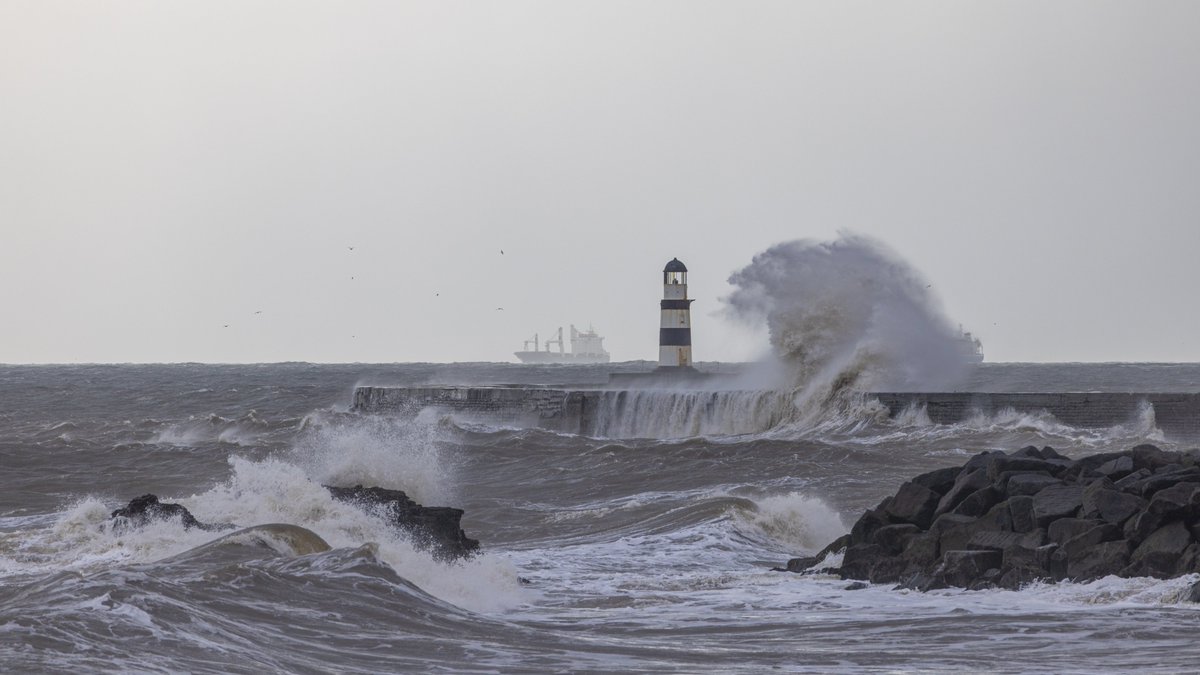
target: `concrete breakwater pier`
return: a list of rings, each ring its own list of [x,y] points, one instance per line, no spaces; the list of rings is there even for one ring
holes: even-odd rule
[[[352,410],[364,413],[408,412],[412,415],[428,407],[462,415],[463,419],[518,425],[586,435],[618,435],[635,427],[615,423],[620,417],[646,416],[655,405],[663,417],[697,417],[693,427],[704,433],[726,428],[730,434],[761,431],[784,419],[778,405],[789,398],[785,392],[718,391],[667,389],[572,388],[529,386],[428,386],[412,387],[357,386]],[[908,410],[923,410],[933,424],[955,424],[979,415],[991,415],[1007,410],[1031,414],[1047,413],[1065,425],[1083,428],[1101,428],[1140,423],[1153,414],[1153,422],[1167,437],[1180,440],[1200,439],[1200,393],[1002,393],[968,392],[928,393],[884,392],[867,394],[885,406],[893,418]],[[739,416],[722,426],[721,416]]]

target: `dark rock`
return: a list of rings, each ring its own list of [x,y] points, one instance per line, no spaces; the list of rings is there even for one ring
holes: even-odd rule
[[[935,563],[939,555],[939,538],[937,534],[932,532],[926,532],[910,538],[906,547],[899,557],[905,564],[903,574],[910,575],[929,567]]]
[[[1152,472],[1157,472],[1166,465],[1182,463],[1183,458],[1180,453],[1163,451],[1156,446],[1149,444],[1142,444],[1133,448],[1129,453],[1135,468],[1139,469],[1144,468],[1148,469]]]
[[[1036,531],[1029,533],[1020,533],[1000,531],[979,531],[973,533],[967,545],[968,550],[992,550],[1004,552],[1009,549],[1018,548],[1034,549],[1042,545],[1042,531]]]
[[[1046,526],[1051,522],[1060,518],[1073,517],[1082,505],[1082,487],[1074,485],[1048,486],[1033,497],[1034,516],[1040,528]]]
[[[1113,574],[1122,569],[1127,565],[1129,558],[1130,545],[1125,539],[1100,543],[1087,549],[1077,558],[1068,557],[1067,566],[1067,577],[1077,581],[1086,581]],[[1065,552],[1059,550],[1055,555]]]
[[[947,588],[948,584],[940,577],[930,572],[920,572],[912,575],[897,587],[898,588],[918,590],[924,592],[940,589]]]
[[[466,536],[460,525],[463,510],[449,507],[428,507],[418,504],[401,491],[376,487],[364,488],[361,484],[350,488],[325,486],[335,500],[353,504],[374,512],[387,519],[392,526],[409,534],[416,544],[443,558],[460,558],[474,553],[479,548],[479,541]]]
[[[903,572],[906,567],[905,561],[897,557],[885,557],[876,562],[871,568],[868,574],[868,579],[873,583],[893,583],[899,581]]]
[[[128,505],[112,512],[110,518],[116,520],[118,526],[127,527],[141,527],[153,521],[178,519],[185,529],[195,528],[207,531],[215,531],[235,527],[227,524],[218,525],[201,523],[184,506],[174,503],[161,503],[156,495],[146,494],[131,500]]]
[[[1068,560],[1066,552],[1057,547],[1054,543],[1050,545],[1055,547],[1051,553],[1047,567],[1050,578],[1056,581],[1062,581],[1068,579]]]
[[[1103,523],[1067,540],[1061,547],[1066,553],[1069,561],[1081,559],[1089,549],[1101,543],[1122,539],[1122,530],[1114,525],[1107,523]]]
[[[1104,524],[1103,520],[1093,520],[1074,518],[1064,518],[1052,522],[1047,529],[1047,540],[1062,545],[1067,541],[1087,531]]]
[[[968,473],[980,468],[986,469],[991,459],[997,456],[1004,456],[1003,451],[984,451],[970,458],[962,468],[962,473]]]
[[[932,521],[941,496],[937,493],[930,489],[912,482],[905,482],[886,509],[887,514],[894,520],[914,524],[923,529],[928,528]]]
[[[1193,467],[1153,474],[1133,484],[1130,490],[1138,490],[1142,496],[1149,498],[1159,491],[1173,486],[1182,482],[1200,482],[1200,468]]]
[[[796,573],[801,573],[810,569],[820,562],[820,558],[814,556],[794,558],[788,560],[785,567],[781,568],[772,568],[772,571],[784,571]]]
[[[1002,569],[1009,571],[1018,571],[1018,574],[1001,584],[1004,588],[1014,588],[1014,581],[1017,585],[1028,583],[1034,580],[1050,577],[1050,570],[1051,558],[1058,547],[1054,544],[1049,544],[1032,547],[1019,544],[1004,549],[1002,556]]]
[[[1191,602],[1200,602],[1200,581],[1193,583],[1188,592],[1186,599]]]
[[[1008,454],[1008,457],[1021,458],[1031,458],[1040,460],[1044,458],[1040,450],[1035,446],[1029,445]]]
[[[973,456],[961,469],[947,468],[921,474],[855,522],[840,572],[843,578],[885,583],[899,582],[901,587],[925,590],[954,586],[965,588],[1018,588],[1037,579],[1085,581],[1113,574],[1167,576],[1200,572],[1200,459],[1200,451],[1196,455],[1167,452],[1148,444],[1124,453],[1109,453],[1070,460],[1052,449],[1028,447],[1010,454],[991,452]],[[807,558],[789,562],[789,569],[808,568],[816,562]]]
[[[843,551],[850,545],[850,534],[845,534],[833,541],[816,554],[812,556],[794,558],[787,561],[786,568],[773,568],[774,571],[787,571],[797,573],[801,573],[818,569],[826,569],[816,567],[831,554]]]
[[[840,552],[847,548],[851,542],[850,534],[846,534],[836,539],[819,552],[817,555],[822,558],[830,554]]]
[[[1114,487],[1124,492],[1131,492],[1140,495],[1141,493],[1139,482],[1153,474],[1148,469],[1139,469],[1114,482]]]
[[[1200,543],[1193,543],[1187,547],[1179,557],[1175,566],[1174,575],[1180,575],[1193,573],[1200,570]]]
[[[997,587],[1010,590],[1018,590],[1027,585],[1046,578],[1046,574],[1033,569],[1022,567],[1006,567],[996,583]]]
[[[959,475],[951,489],[940,499],[935,512],[936,517],[953,510],[965,498],[976,491],[990,485],[985,467],[980,467],[969,471],[965,467]]]
[[[1127,455],[1123,455],[1106,462],[1098,467],[1095,471],[1113,480],[1121,478],[1133,472],[1134,466],[1132,457]]]
[[[1184,470],[1192,467],[1187,467],[1181,463],[1171,463],[1163,466],[1153,472],[1155,474],[1166,474]]]
[[[1195,514],[1197,506],[1200,506],[1200,482],[1183,482],[1160,490],[1154,494],[1147,508],[1148,511],[1162,516],[1166,519],[1173,518],[1188,518]]]
[[[1123,493],[1117,493],[1113,495],[1102,493],[1096,504],[1099,515],[1105,521],[1121,526],[1128,518],[1146,507],[1146,500],[1135,496]]]
[[[1008,472],[1035,472],[1050,475],[1055,475],[1063,472],[1063,466],[1048,462],[1039,458],[1018,457],[999,455],[991,458],[987,466],[987,477],[994,482],[1002,474]]]
[[[978,527],[978,519],[954,514],[944,514],[936,520],[930,532],[938,537],[938,550],[942,552],[949,550],[963,550],[975,532],[983,530]]]
[[[1049,446],[1043,447],[1041,452],[1042,458],[1048,461],[1060,460],[1065,461],[1071,461],[1068,457],[1059,453],[1053,448]]]
[[[922,532],[922,528],[910,523],[890,525],[878,529],[872,535],[872,542],[882,547],[891,554],[898,554],[904,550],[909,540],[915,535]]]
[[[1151,534],[1159,528],[1163,519],[1161,515],[1152,513],[1148,511],[1142,511],[1129,518],[1123,526],[1124,537],[1133,545],[1138,545]]]
[[[1114,488],[1106,488],[1103,483],[1097,482],[1085,488],[1081,513],[1086,518],[1099,518],[1107,522],[1117,525],[1121,525],[1131,516],[1146,507],[1148,503],[1145,499],[1134,495],[1121,492]]]
[[[1006,501],[995,505],[986,513],[978,519],[976,526],[980,531],[1014,531],[1011,515]]]
[[[1009,497],[1016,496],[1034,496],[1043,489],[1047,487],[1064,484],[1061,480],[1049,475],[1037,473],[1023,473],[1010,476],[1004,488],[1006,493]]]
[[[1037,524],[1033,509],[1033,496],[1017,496],[1009,499],[1006,503],[1008,506],[1013,531],[1018,532],[1029,532],[1037,529]]]
[[[877,530],[892,523],[882,511],[873,509],[865,511],[859,519],[852,527],[850,534],[850,544],[864,544],[869,542],[873,533]]]
[[[1099,493],[1103,491],[1115,491],[1115,488],[1111,480],[1103,476],[1090,481],[1084,488],[1080,513],[1081,517],[1088,518],[1094,518],[1098,517],[1098,512],[1095,505],[1095,501]]]
[[[843,590],[849,591],[862,590],[868,588],[869,586],[867,583],[859,581],[846,585]]]
[[[1168,578],[1174,574],[1180,557],[1186,549],[1194,543],[1190,533],[1183,521],[1173,521],[1150,534],[1134,551],[1131,557],[1129,567],[1122,571],[1123,576],[1150,576],[1158,578]]]
[[[976,491],[968,496],[956,506],[951,513],[973,517],[979,517],[986,513],[1002,499],[997,490],[989,486]]]
[[[875,544],[853,544],[846,549],[842,565],[839,571],[840,578],[865,580],[869,579],[871,570],[884,558],[889,557],[885,549]]]
[[[999,569],[1003,560],[1002,552],[990,550],[951,550],[943,553],[939,567],[935,570],[934,575],[950,586],[967,587],[972,581],[981,577],[990,569]]]
[[[962,467],[947,467],[922,474],[912,479],[912,482],[927,488],[943,496],[954,484],[957,477],[962,471]]]
[[[967,586],[968,590],[983,590],[995,588],[1001,576],[1001,570],[997,568],[990,568]]]
[[[1098,468],[1109,461],[1113,460],[1126,455],[1128,453],[1116,452],[1110,453],[1101,453],[1085,456],[1077,459],[1073,461],[1070,467],[1065,473],[1063,479],[1074,480],[1084,474],[1096,474]]]

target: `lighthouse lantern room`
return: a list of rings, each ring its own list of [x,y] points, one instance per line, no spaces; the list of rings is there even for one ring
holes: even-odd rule
[[[664,288],[661,310],[659,368],[692,368],[691,343],[690,306],[692,301],[687,296],[687,267],[674,257],[664,268],[663,278]]]

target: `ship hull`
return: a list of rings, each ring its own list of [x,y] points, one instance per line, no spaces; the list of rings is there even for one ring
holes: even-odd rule
[[[598,355],[576,354],[541,351],[521,351],[513,353],[522,363],[535,364],[561,363],[566,364],[589,364],[610,363],[610,358],[609,354]]]

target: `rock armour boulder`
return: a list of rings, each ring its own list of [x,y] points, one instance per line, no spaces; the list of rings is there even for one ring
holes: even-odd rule
[[[1028,447],[1010,454],[987,452],[971,458],[964,466],[936,470],[917,477],[861,517],[849,532],[815,558],[790,560],[787,570],[803,572],[832,551],[846,551],[838,573],[844,579],[865,580],[924,590],[947,587],[978,588],[1016,588],[1034,581],[1086,581],[1110,575],[1166,578],[1200,571],[1200,468],[1195,454],[1166,451],[1151,445],[1142,445],[1122,453],[1108,453],[1071,460],[1051,449]]]

